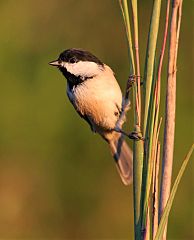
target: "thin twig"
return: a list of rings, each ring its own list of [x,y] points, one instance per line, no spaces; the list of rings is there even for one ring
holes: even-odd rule
[[[174,63],[175,63],[174,67],[174,71],[176,71],[176,66],[178,51],[178,47],[180,32],[181,21],[182,15],[182,1],[184,0],[180,0],[180,2],[178,10],[178,18],[177,31],[176,46],[175,52],[175,56]]]
[[[170,0],[167,0],[166,14],[165,25],[164,35],[163,42],[162,46],[161,51],[159,62],[158,71],[157,75],[158,77],[156,84],[158,85],[156,89],[157,89],[156,95],[157,93],[156,104],[156,108],[160,107],[159,106],[160,96],[159,97],[160,93],[161,79],[161,75],[163,63],[164,56],[166,45],[168,33],[168,28],[169,16],[170,4]]]
[[[158,179],[159,170],[160,152],[160,144],[158,141],[157,148],[156,158],[155,161],[153,179],[153,194],[152,192],[153,198],[153,206],[152,211],[153,209],[152,218],[152,235],[154,240],[158,227]]]
[[[150,240],[150,207],[148,207],[147,210],[146,227],[144,230],[145,230],[143,234],[143,240]],[[151,203],[147,204],[150,205],[150,204]]]
[[[136,102],[137,108],[138,120],[138,124],[137,124],[140,128],[141,124],[141,89],[140,72],[140,68],[139,51],[139,45],[138,28],[138,22],[137,5],[137,1],[132,1],[132,12],[133,16],[134,32],[134,46],[136,58],[136,64],[137,86],[137,95]]]

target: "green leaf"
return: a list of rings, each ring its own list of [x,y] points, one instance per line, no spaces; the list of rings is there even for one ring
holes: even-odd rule
[[[132,40],[131,27],[129,15],[128,5],[127,0],[119,0],[119,2],[122,13],[125,26],[126,33],[128,45],[129,60],[130,68],[130,75],[133,75],[135,70],[134,59],[133,51]]]
[[[168,219],[169,213],[171,209],[174,198],[178,187],[181,179],[188,163],[192,153],[194,149],[194,144],[193,144],[190,149],[186,157],[183,162],[178,174],[175,181],[172,189],[168,200],[165,208],[161,219],[160,222],[156,236],[154,240],[160,240],[162,238],[164,230],[165,227]]]
[[[144,117],[143,136],[145,136],[146,131],[147,127],[148,115],[149,110],[151,101],[151,93],[152,85],[154,77],[153,78],[154,70],[154,66],[156,49],[158,34],[160,17],[161,5],[161,0],[154,0],[152,13],[148,38],[145,66],[144,73],[144,81],[145,81],[143,85],[144,89],[144,103],[145,101]]]

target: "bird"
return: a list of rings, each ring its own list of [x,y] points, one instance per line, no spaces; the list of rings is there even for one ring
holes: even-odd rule
[[[129,147],[124,138],[124,135],[122,131],[117,131],[117,122],[118,122],[122,112],[123,100],[122,93],[119,85],[111,68],[90,52],[82,49],[75,48],[71,48],[62,52],[56,60],[49,62],[50,65],[58,68],[59,70],[67,80],[67,95],[74,108],[80,116],[82,118],[90,125],[92,131],[99,134],[108,144],[115,161],[118,172],[124,185],[129,185],[132,183],[133,175],[133,155],[132,151]]]

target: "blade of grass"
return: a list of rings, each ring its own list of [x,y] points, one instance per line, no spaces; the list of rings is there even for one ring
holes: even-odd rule
[[[145,143],[146,144],[145,149],[146,153],[144,161],[143,169],[142,188],[142,198],[141,202],[142,206],[142,232],[145,232],[149,230],[147,228],[146,230],[147,212],[148,210],[147,209],[149,206],[149,202],[150,192],[152,177],[152,169],[153,165],[152,158],[153,145],[154,139],[154,128],[155,110],[156,100],[154,96],[152,96],[151,99],[152,100],[149,113],[148,120],[149,118],[148,125],[149,125],[146,133],[146,137],[147,139]]]
[[[122,12],[123,20],[124,20],[125,28],[127,39],[129,62],[129,74],[130,76],[134,76],[135,74],[135,67],[133,49],[132,38],[131,31],[131,27],[129,15],[128,4],[127,0],[119,0],[120,7]],[[135,82],[133,85],[133,94],[134,112],[134,121],[136,125],[138,119],[137,108],[138,106],[136,105],[137,101],[137,86]]]
[[[129,16],[128,5],[127,0],[119,0],[119,2],[123,17],[125,26],[126,33],[128,45],[129,60],[130,70],[130,75],[134,75],[135,71],[134,57],[133,52],[132,42],[131,31],[130,20]]]
[[[141,239],[146,240],[150,240],[150,232],[151,234],[150,227],[150,209],[148,206],[147,210],[147,214],[146,225],[146,229],[145,227],[146,231],[143,232],[143,235]]]
[[[161,50],[159,62],[158,67],[157,79],[157,83],[158,87],[157,88],[158,90],[157,95],[159,95],[159,96],[157,96],[158,101],[157,101],[156,105],[158,109],[159,108],[160,98],[160,93],[161,80],[161,76],[163,63],[164,55],[166,47],[167,38],[168,32],[169,13],[170,9],[170,0],[167,0],[166,12],[165,25],[164,36]]]
[[[177,176],[173,186],[168,200],[162,215],[156,236],[154,239],[155,240],[161,240],[165,229],[166,224],[168,220],[168,218],[173,202],[175,195],[177,191],[178,187],[186,168],[190,158],[194,149],[194,144],[193,144],[190,149],[182,164],[182,165]]]
[[[161,5],[161,0],[155,0],[154,2],[150,26],[148,39],[148,43],[146,55],[145,69],[144,74],[144,101],[145,105],[144,116],[143,135],[144,137],[146,132],[148,115],[150,103],[150,98],[152,85],[154,66],[157,39],[158,35],[159,24]]]
[[[144,150],[143,141],[135,141],[134,144],[134,151],[133,172],[133,187],[134,207],[134,222],[135,238],[136,240],[140,240],[141,238],[141,192],[142,176],[143,162]],[[139,131],[138,127],[136,130]]]
[[[158,141],[157,148],[156,158],[155,161],[153,179],[153,194],[152,192],[153,199],[153,203],[152,212],[153,210],[152,219],[152,234],[153,238],[155,238],[158,227],[158,179],[159,170],[160,152],[160,144]]]
[[[148,149],[146,157],[147,157],[146,161],[147,165],[144,165],[143,173],[142,194],[142,231],[146,232],[150,229],[146,229],[146,221],[147,215],[146,215],[149,202],[150,202],[150,195],[152,180],[153,169],[153,165],[156,153],[157,145],[161,123],[161,119],[159,125],[158,124],[159,109],[156,109],[156,99],[157,95],[156,94],[156,89],[153,96],[153,94],[151,94],[152,99],[153,99],[151,103],[151,108],[149,112],[149,127],[147,131],[146,136],[149,136],[149,140],[147,142],[148,144],[147,149]],[[157,84],[156,87],[157,89]]]
[[[141,124],[141,92],[140,70],[139,50],[139,45],[138,28],[138,19],[137,4],[137,0],[131,0],[132,10],[133,16],[134,34],[134,44],[136,59],[136,66],[137,84],[137,97],[136,102],[137,100],[137,106],[138,120],[137,124],[140,128]]]
[[[144,105],[145,103],[144,115],[143,136],[145,136],[145,156],[143,168],[142,185],[142,197],[141,201],[142,221],[142,232],[147,231],[146,226],[147,210],[148,206],[150,189],[151,182],[152,176],[151,178],[152,173],[151,169],[152,165],[150,159],[151,161],[151,151],[153,132],[153,127],[155,111],[154,94],[154,86],[153,82],[154,78],[154,67],[156,47],[157,38],[158,34],[159,24],[161,5],[161,0],[155,0],[153,6],[149,32],[146,56],[144,76]]]

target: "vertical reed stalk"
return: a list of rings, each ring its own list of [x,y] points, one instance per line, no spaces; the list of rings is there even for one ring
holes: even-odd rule
[[[147,122],[150,104],[150,100],[152,85],[153,76],[154,68],[154,63],[156,48],[157,39],[158,35],[159,24],[161,5],[161,0],[154,0],[154,2],[150,26],[148,40],[148,44],[147,48],[145,65],[144,78],[145,83],[144,84],[144,100],[145,104],[144,115],[144,119],[143,134],[145,137],[146,130],[148,125]]]
[[[138,77],[138,81],[133,83],[133,93],[134,115],[135,131],[141,136],[141,131],[140,127],[141,121],[141,102],[140,81],[140,71],[139,54],[138,31],[138,23],[137,4],[137,0],[131,0],[132,11],[133,13],[134,34],[134,38],[136,58],[136,68],[135,66],[133,54],[133,50],[132,46],[133,46],[131,34],[131,30],[129,14],[127,0],[121,0],[119,1],[123,16],[127,35],[129,54],[129,62],[133,65],[130,68],[130,76],[135,76],[137,71]],[[142,140],[138,141],[135,140],[133,146],[133,187],[134,209],[134,222],[135,240],[141,240],[141,195],[142,173],[143,164],[144,148]]]
[[[129,57],[130,75],[133,75],[135,71],[134,57],[133,54],[132,40],[131,33],[131,29],[129,16],[128,5],[127,0],[119,0],[119,2],[122,13],[125,26],[126,33],[127,39],[128,53]]]
[[[161,0],[155,0],[153,6],[149,32],[147,49],[144,74],[144,98],[145,104],[144,115],[143,136],[145,136],[145,153],[143,170],[142,189],[142,201],[141,199],[142,207],[142,231],[146,236],[147,234],[146,232],[150,230],[150,226],[148,229],[146,222],[148,217],[147,215],[149,204],[150,191],[152,179],[152,169],[153,165],[152,156],[152,150],[153,152],[152,146],[154,138],[153,134],[156,110],[156,94],[154,94],[155,84],[156,79],[154,77],[154,67],[156,47],[158,33],[161,5]]]
[[[133,174],[133,180],[134,178],[133,186],[134,206],[135,238],[137,240],[141,239],[141,192],[142,180],[142,176],[144,149],[144,145],[142,140],[140,141],[134,141],[134,153]],[[136,108],[136,114],[137,114],[135,130],[137,133],[141,133],[141,99],[140,78],[140,71],[139,52],[139,48],[138,27],[138,19],[137,4],[137,0],[131,0],[132,12],[133,16],[134,40],[134,44],[136,60],[136,78],[135,76],[136,81],[134,85],[135,86],[136,98],[135,97],[136,104],[135,102]]]
[[[142,178],[143,160],[143,145],[142,141],[139,141],[134,143],[134,153],[133,172],[134,170],[133,179],[133,189],[134,207],[134,220],[135,240],[140,240],[141,238],[141,218],[142,220],[141,211],[141,190]]]
[[[138,19],[137,4],[137,0],[131,0],[132,10],[133,16],[134,34],[134,44],[136,59],[136,69],[137,87],[137,102],[136,104],[138,108],[137,111],[138,115],[138,119],[137,124],[140,128],[141,124],[141,89],[140,84],[141,86],[140,73],[140,68],[139,51],[139,45],[138,28]]]
[[[173,160],[174,146],[175,124],[176,97],[176,64],[178,48],[178,44],[180,27],[181,20],[182,0],[172,0],[172,13],[171,17],[170,36],[169,56],[168,71],[167,82],[166,105],[165,119],[164,142],[162,167],[161,191],[160,194],[159,217],[161,218],[163,212],[170,194],[171,181],[172,171]],[[167,224],[162,239],[165,240],[167,232]],[[178,21],[178,27],[176,26]]]
[[[136,75],[137,81],[134,82],[133,87],[134,121],[136,133],[140,140],[134,140],[133,151],[134,156],[133,163],[133,187],[134,209],[134,222],[135,240],[155,240],[166,239],[166,233],[165,226],[167,226],[168,217],[178,185],[181,179],[193,150],[194,150],[194,143],[182,165],[174,184],[171,193],[170,191],[174,142],[175,115],[176,93],[176,66],[181,18],[182,8],[182,0],[166,0],[166,13],[164,33],[159,62],[156,57],[156,49],[159,25],[161,6],[161,0],[154,0],[148,38],[144,74],[144,107],[142,110],[140,82],[139,42],[138,35],[138,23],[137,0],[130,0],[131,2],[133,25],[135,59],[134,61],[133,44],[127,0],[119,0],[120,5],[123,15],[128,43],[128,47],[130,68],[130,76]],[[169,57],[167,83],[166,109],[164,139],[162,175],[160,190],[160,204],[158,200],[159,185],[158,174],[159,170],[160,150],[159,134],[161,123],[161,119],[159,120],[161,82],[162,68],[167,39],[168,33],[168,27],[170,7],[170,2],[172,2],[172,8],[170,34]],[[144,115],[143,124],[141,122],[141,111],[144,110]],[[141,126],[143,125],[143,131],[144,142],[142,141]],[[158,67],[155,66],[158,61]],[[128,90],[125,95],[128,96]]]

